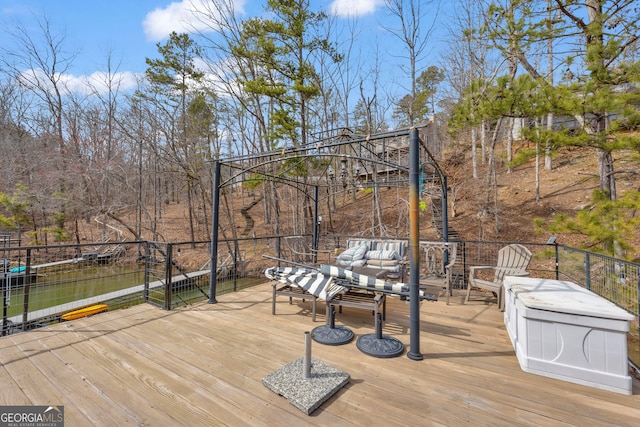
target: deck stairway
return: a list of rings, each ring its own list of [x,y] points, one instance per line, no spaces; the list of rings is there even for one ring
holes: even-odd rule
[[[437,234],[439,239],[443,239],[443,214],[442,209],[443,187],[442,180],[435,167],[429,163],[423,164],[422,179],[422,195],[429,198],[431,202],[432,224]],[[458,232],[448,223],[448,241],[452,241],[461,240]]]
[[[425,168],[422,190],[423,196],[428,196],[431,202],[432,225],[437,234],[438,239],[443,239],[442,181],[434,169],[429,170],[429,165],[426,163]],[[464,287],[464,262],[465,257],[464,250],[464,246],[459,245],[457,254],[457,258],[462,262],[457,262],[452,271],[452,288],[460,288]],[[460,241],[460,234],[447,222],[447,241]]]
[[[253,200],[250,204],[242,208],[241,211],[242,216],[245,218],[246,224],[244,229],[241,234],[242,236],[246,236],[250,234],[253,229],[254,225],[254,221],[250,214],[249,215],[249,210],[262,201],[263,197],[264,196],[260,195]]]

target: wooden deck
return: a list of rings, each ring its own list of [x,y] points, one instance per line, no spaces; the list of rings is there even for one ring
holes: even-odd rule
[[[324,322],[324,304],[319,304],[318,322],[312,323],[309,302],[278,300],[277,315],[271,315],[271,286],[267,284],[239,292],[220,296],[217,304],[199,304],[168,312],[147,304],[0,338],[0,405],[64,405],[66,425],[211,426],[394,425],[432,426],[635,426],[640,425],[640,381],[634,379],[632,397],[525,373],[520,369],[495,302],[473,301],[463,305],[461,296],[454,297],[451,304],[422,302],[421,310],[421,350],[426,358],[415,362],[404,355],[390,359],[378,359],[361,354],[354,343],[333,347],[313,343],[312,356],[352,375],[350,383],[309,416],[261,384],[262,378],[304,354],[304,332]],[[409,305],[390,297],[384,331],[409,345]],[[361,310],[344,309],[337,322],[349,326],[358,335],[373,332],[373,316]]]

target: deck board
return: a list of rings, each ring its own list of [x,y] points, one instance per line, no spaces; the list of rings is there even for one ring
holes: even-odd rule
[[[312,322],[310,303],[279,298],[276,315],[271,315],[271,285],[265,285],[217,297],[218,304],[195,304],[168,312],[146,304],[0,338],[0,405],[64,405],[68,425],[218,425],[241,426],[304,425],[416,425],[533,426],[640,425],[640,381],[634,379],[632,397],[526,373],[521,371],[497,306],[480,299],[464,304],[457,294],[448,306],[443,302],[422,302],[420,348],[425,357],[415,362],[404,355],[393,359],[379,359],[361,354],[354,343],[333,347],[312,343],[313,356],[351,375],[351,382],[309,416],[261,384],[262,378],[304,354],[304,332],[325,323],[324,303],[319,302],[317,322]],[[409,305],[389,297],[384,332],[401,340],[409,348]],[[345,308],[336,323],[349,326],[357,336],[373,332],[373,315],[363,310]]]

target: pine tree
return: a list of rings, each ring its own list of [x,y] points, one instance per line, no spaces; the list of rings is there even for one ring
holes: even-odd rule
[[[640,96],[635,88],[640,80],[640,65],[631,54],[638,40],[640,11],[632,2],[614,2],[588,0],[583,5],[572,1],[554,0],[554,11],[543,10],[540,3],[519,0],[493,2],[486,12],[486,22],[482,31],[488,41],[501,51],[506,60],[517,62],[526,73],[515,77],[512,70],[511,78],[501,77],[495,81],[478,81],[471,85],[455,111],[451,121],[454,128],[474,125],[484,120],[498,121],[505,117],[518,117],[532,121],[532,126],[523,134],[526,138],[541,143],[550,142],[555,149],[565,146],[577,146],[593,148],[598,156],[599,191],[590,209],[618,209],[615,180],[617,173],[614,166],[613,152],[627,150],[638,150],[640,138],[627,131],[638,124],[637,107],[640,103]],[[555,84],[535,68],[533,59],[551,37],[564,48],[564,56],[559,59],[567,71],[559,83]],[[573,119],[571,128],[549,129],[541,124],[547,114]],[[608,233],[614,241],[606,247],[612,248],[616,256],[622,256],[626,235],[615,230]],[[586,230],[597,230],[599,227],[589,227],[586,221],[596,221],[596,216],[582,215],[580,220]],[[623,209],[612,214],[622,219],[626,215]],[[548,24],[549,15],[555,17],[553,25]]]
[[[198,187],[196,183],[198,176],[195,170],[198,159],[197,138],[191,138],[190,131],[189,104],[199,93],[196,86],[201,80],[204,75],[195,65],[195,60],[201,56],[200,47],[186,34],[179,34],[172,32],[165,44],[157,44],[158,52],[162,58],[154,59],[146,58],[147,65],[146,76],[150,84],[150,90],[148,94],[137,93],[145,97],[154,99],[158,107],[165,112],[169,129],[165,132],[166,138],[165,145],[161,147],[171,162],[179,167],[186,181],[186,190],[188,206],[191,241],[195,241],[195,236],[193,212],[194,208],[193,201],[194,189]]]
[[[320,94],[319,85],[320,78],[315,69],[313,62],[315,55],[329,55],[335,62],[342,59],[333,45],[327,38],[316,36],[316,31],[327,16],[322,12],[311,12],[308,0],[268,0],[266,9],[273,19],[257,18],[249,19],[243,23],[241,42],[233,46],[233,53],[258,66],[261,74],[250,76],[242,83],[245,91],[266,96],[272,99],[269,115],[272,125],[270,129],[272,138],[276,141],[285,139],[291,141],[295,146],[307,144],[307,115],[308,101]]]

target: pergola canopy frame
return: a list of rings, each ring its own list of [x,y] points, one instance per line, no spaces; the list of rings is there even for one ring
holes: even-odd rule
[[[343,131],[339,135],[314,141],[302,146],[293,146],[261,153],[218,159],[213,162],[212,229],[211,254],[210,293],[209,303],[216,303],[217,265],[218,232],[219,220],[219,193],[221,188],[236,182],[238,178],[250,171],[257,171],[272,163],[296,159],[318,158],[323,157],[355,160],[364,165],[367,163],[380,165],[409,175],[409,220],[410,228],[409,245],[410,267],[410,346],[407,356],[414,360],[422,360],[423,356],[420,350],[419,334],[420,330],[419,308],[419,171],[421,154],[420,149],[421,145],[440,177],[442,184],[443,239],[447,241],[448,218],[446,202],[446,177],[425,144],[420,141],[418,128],[414,127],[371,135],[357,135]],[[409,146],[408,165],[377,159],[378,155],[372,147],[372,142],[383,140],[382,155],[386,153],[385,146],[386,139],[409,137]],[[308,183],[263,173],[265,177],[294,187],[301,191]],[[240,171],[230,175],[225,181],[221,181],[221,164]],[[314,223],[317,223],[317,197],[319,183],[315,183],[315,192]],[[352,150],[358,149],[355,154],[340,153],[340,148],[345,146]],[[244,165],[248,162],[252,163],[258,160],[262,160],[248,167],[235,165]],[[314,244],[318,239],[314,234]],[[367,153],[371,157],[364,157]]]

